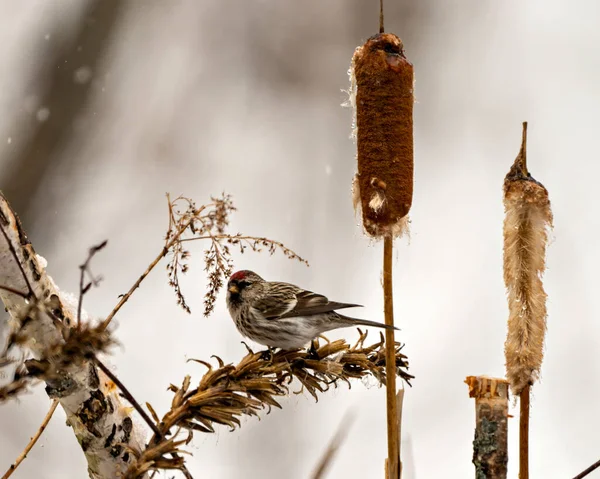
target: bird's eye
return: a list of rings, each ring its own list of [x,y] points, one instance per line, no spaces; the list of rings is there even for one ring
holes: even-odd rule
[[[386,53],[393,54],[398,54],[400,53],[400,49],[399,46],[391,43],[389,43],[384,46],[384,50]]]
[[[243,280],[238,282],[238,287],[241,289],[245,288],[251,284],[249,281]]]

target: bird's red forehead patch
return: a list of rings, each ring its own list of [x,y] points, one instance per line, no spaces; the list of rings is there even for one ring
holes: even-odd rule
[[[230,280],[241,280],[245,279],[248,273],[248,271],[246,270],[240,270],[242,271],[238,271],[231,275]]]

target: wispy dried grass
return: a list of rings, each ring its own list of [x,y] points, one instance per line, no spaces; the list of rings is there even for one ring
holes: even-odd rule
[[[219,198],[212,198],[210,203],[197,207],[194,201],[181,195],[173,200],[167,194],[169,217],[169,223],[163,248],[108,315],[103,322],[104,327],[108,326],[114,317],[159,262],[168,255],[172,256],[166,266],[170,285],[174,289],[178,304],[187,312],[191,312],[182,290],[180,282],[180,274],[185,274],[189,269],[190,252],[183,243],[200,240],[206,240],[210,242],[204,253],[204,268],[208,276],[208,285],[204,303],[204,316],[209,315],[213,310],[217,295],[232,270],[231,246],[237,247],[242,254],[248,249],[259,252],[265,250],[271,254],[279,250],[289,258],[297,260],[308,265],[308,262],[280,242],[262,237],[226,233],[231,213],[236,210],[229,195],[224,194]]]
[[[260,410],[267,409],[267,414],[273,407],[282,408],[277,399],[290,393],[291,382],[295,379],[301,384],[299,393],[306,389],[317,401],[320,394],[343,382],[351,386],[350,380],[373,376],[382,384],[386,384],[384,336],[375,344],[363,346],[368,334],[360,332],[360,339],[352,346],[342,340],[316,345],[318,359],[305,350],[280,351],[272,354],[271,359],[265,359],[265,352],[250,352],[236,365],[230,364],[226,365],[217,357],[218,369],[201,360],[193,360],[206,366],[208,370],[195,388],[191,388],[191,378],[186,376],[180,388],[171,384],[169,388],[174,394],[171,409],[160,419],[148,403],[149,409],[163,437],[155,435],[145,450],[132,453],[138,458],[128,470],[126,478],[138,478],[150,470],[180,469],[180,458],[166,457],[170,454],[182,452],[181,447],[190,440],[189,434],[185,441],[179,437],[184,431],[215,432],[215,425],[226,425],[232,430],[241,426],[241,419],[245,416],[257,416]],[[397,342],[395,346],[396,370],[398,375],[408,382],[414,377],[406,372],[408,365],[407,358],[401,351],[402,346]]]
[[[167,266],[169,283],[175,292],[178,304],[189,313],[190,309],[181,290],[179,274],[188,272],[190,253],[183,243],[198,240],[206,240],[210,243],[204,252],[204,261],[208,282],[204,303],[204,315],[208,316],[213,310],[219,292],[232,272],[231,246],[243,253],[248,249],[257,252],[266,251],[272,255],[278,250],[290,259],[297,260],[308,265],[308,262],[281,243],[267,238],[226,233],[231,213],[235,211],[231,196],[224,194],[218,198],[212,198],[209,204],[198,207],[191,199],[181,196],[169,203],[169,226],[165,239],[171,258]]]

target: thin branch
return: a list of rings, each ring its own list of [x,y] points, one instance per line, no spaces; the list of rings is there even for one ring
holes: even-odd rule
[[[35,298],[36,297],[32,287],[20,261],[17,254],[15,249],[8,235],[4,229],[4,225],[0,225],[0,230],[5,239],[8,247],[13,257],[19,268],[26,285],[29,292],[28,298],[31,297]]]
[[[595,470],[600,467],[600,460],[599,460],[593,464],[576,476],[572,479],[581,479],[585,477]]]
[[[379,33],[384,33],[384,15],[383,4],[383,0],[380,0],[380,4],[379,23]]]
[[[2,477],[2,479],[6,479],[10,477],[27,456],[38,440],[44,431],[53,415],[58,405],[58,399],[54,399],[44,419],[39,427],[37,431],[25,448],[23,452],[19,455],[15,461],[9,468],[6,473]]]
[[[103,249],[107,245],[108,239],[98,245],[91,247],[89,251],[88,256],[83,264],[79,266],[80,270],[80,275],[79,296],[77,312],[77,329],[80,329],[82,307],[83,297],[92,285],[98,285],[99,279],[94,278],[92,274],[89,271],[89,263],[96,253]],[[88,272],[91,278],[91,282],[84,286],[85,273]]]
[[[114,373],[96,357],[93,359],[98,366],[117,386],[123,395],[127,400],[136,410],[152,430],[155,435],[162,438],[162,433],[133,396],[127,389]]]
[[[14,288],[7,286],[0,285],[0,290],[3,290],[19,296],[26,300],[29,298],[28,294],[22,292]]]
[[[193,216],[176,232],[170,241],[168,241],[161,251],[137,280],[126,294],[122,296],[118,303],[105,319],[102,324],[104,329],[108,326],[114,317],[121,308],[129,299],[142,282],[154,268],[168,253],[170,249],[190,225],[194,218]],[[198,210],[198,214],[204,207],[202,207]]]

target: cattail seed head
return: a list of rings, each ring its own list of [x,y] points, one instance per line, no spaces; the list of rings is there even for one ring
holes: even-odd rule
[[[394,34],[384,33],[371,36],[364,45],[356,49],[352,60],[351,73],[351,99],[349,103],[355,107],[355,135],[357,139],[358,172],[353,186],[355,203],[361,206],[364,228],[368,234],[375,237],[398,236],[405,232],[408,222],[406,218],[412,204],[413,180],[413,65],[405,58],[402,41]]]
[[[541,278],[545,270],[545,260],[548,231],[552,226],[553,219],[548,192],[545,187],[531,176],[527,168],[526,159],[526,123],[524,123],[522,147],[504,182],[504,205],[505,209],[504,232],[504,279],[507,291],[509,309],[508,330],[505,348],[507,375],[513,394],[518,395],[527,385],[531,385],[538,379],[543,358],[543,351],[546,328],[546,297]]]

